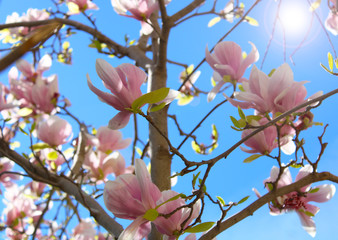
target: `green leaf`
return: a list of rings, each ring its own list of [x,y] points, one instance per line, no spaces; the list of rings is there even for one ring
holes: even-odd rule
[[[157,218],[159,214],[157,210],[155,209],[149,209],[143,216],[143,218],[147,220],[152,221],[156,220],[156,218]]]
[[[270,78],[276,70],[277,69],[272,69],[268,75]]]
[[[329,51],[328,53],[328,59],[329,67],[332,72],[333,68],[333,61],[334,63],[332,55]]]
[[[249,163],[253,161],[262,156],[264,155],[261,154],[254,154],[250,156],[243,161],[243,163]]]
[[[247,124],[245,120],[243,119],[239,119],[238,121],[240,128],[244,128],[246,125]]]
[[[46,143],[37,143],[33,145],[32,144],[31,149],[34,151],[38,151],[46,148],[50,148],[50,146]]]
[[[305,214],[310,217],[314,217],[315,215],[312,213],[308,211],[304,211]]]
[[[237,119],[233,118],[235,117],[230,116],[231,120],[235,127],[240,128],[241,128],[239,122],[238,123]]]
[[[216,196],[216,197],[222,206],[225,206],[225,202],[220,196]]]
[[[315,189],[312,189],[308,192],[311,193],[315,193],[319,191],[321,189],[317,188],[313,188]]]
[[[133,111],[135,112],[144,105],[147,104],[153,104],[159,102],[163,100],[167,97],[168,94],[170,89],[168,88],[162,88],[157,90],[156,90],[143,95],[135,100],[134,101],[131,106]]]
[[[212,27],[213,26],[221,20],[221,17],[216,17],[212,19],[211,19],[208,24],[208,27]]]
[[[263,117],[259,115],[248,115],[250,116],[246,116],[246,118],[249,124],[250,123],[251,123],[252,120],[258,121]]]
[[[173,197],[164,202],[157,206],[156,206],[155,210],[156,209],[165,204],[171,201],[177,200],[178,198],[183,197],[181,198],[186,197],[184,194],[178,194]]]
[[[195,186],[197,179],[201,172],[199,172],[195,175],[196,174],[193,174],[193,178],[192,183],[193,188],[195,188]]]
[[[26,135],[29,136],[29,135],[23,128],[19,127],[20,132],[21,132]]]
[[[243,198],[236,204],[240,204],[245,202],[250,196],[247,196]]]
[[[167,103],[163,102],[161,104],[153,106],[152,108],[151,106],[150,112],[155,112],[160,110],[164,108],[166,104]]]
[[[250,25],[255,26],[259,26],[259,24],[257,20],[251,17],[247,16],[246,15],[245,19]]]
[[[53,152],[49,152],[47,155],[47,159],[53,161],[57,159],[58,157],[58,153],[55,151],[51,151]]]
[[[201,223],[193,227],[186,229],[185,232],[190,233],[196,233],[208,231],[214,224],[216,222],[204,222],[206,223]]]
[[[325,69],[323,70],[325,70],[330,73],[332,74],[332,71],[331,71],[325,66],[321,63],[320,62],[321,67]]]
[[[241,119],[246,120],[246,117],[244,113],[240,107],[238,105],[238,112]]]

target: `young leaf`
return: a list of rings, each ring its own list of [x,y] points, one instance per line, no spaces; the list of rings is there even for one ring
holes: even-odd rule
[[[185,232],[190,233],[195,233],[204,232],[208,230],[213,226],[215,222],[204,222],[206,223],[202,223],[190,228],[186,229]]]
[[[262,156],[264,155],[258,154],[254,154],[250,156],[243,161],[243,163],[249,163],[253,161]]]
[[[195,188],[195,186],[197,179],[201,172],[199,172],[195,175],[196,174],[193,174],[193,178],[192,183],[193,188]]]
[[[153,221],[157,219],[155,218],[157,218],[159,214],[157,210],[155,209],[149,209],[143,216],[143,218],[149,220],[149,221]]]
[[[155,112],[160,110],[165,107],[166,103],[164,102],[161,103],[161,104],[153,106],[152,108],[151,106],[150,112]]]
[[[143,95],[135,100],[134,101],[131,106],[134,111],[136,111],[144,105],[147,104],[153,104],[161,101],[165,99],[166,98],[168,94],[170,89],[168,88],[162,88],[157,90],[156,90]]]
[[[240,204],[245,202],[250,196],[247,196],[243,198],[236,204]]]
[[[208,24],[208,27],[212,27],[213,26],[221,20],[221,17],[216,17],[212,19],[211,19]]]
[[[24,117],[28,116],[29,115],[33,112],[33,110],[29,108],[21,108],[17,113],[19,116]]]
[[[246,120],[246,117],[244,113],[240,107],[238,105],[238,112],[241,119]]]
[[[308,192],[311,193],[315,193],[319,191],[321,189],[317,188],[313,188],[315,189],[312,189]]]
[[[234,117],[230,116],[231,120],[235,127],[240,128],[240,124],[239,123]]]
[[[259,24],[257,20],[251,17],[247,16],[246,15],[245,19],[250,25],[255,26],[259,26]]]
[[[201,153],[201,149],[199,145],[194,141],[192,141],[192,146],[193,150],[197,153]]]
[[[58,157],[58,153],[55,151],[51,151],[53,152],[49,152],[47,155],[47,159],[53,161],[57,159]]]
[[[321,0],[316,0],[316,1],[312,3],[309,9],[309,11],[313,12],[314,11],[320,6]]]
[[[216,196],[216,197],[222,206],[226,205],[225,204],[225,201],[219,196]]]
[[[44,143],[37,143],[33,145],[32,144],[31,149],[34,151],[38,151],[46,148],[50,148],[50,146],[48,144]]]
[[[333,69],[333,63],[334,61],[331,53],[329,51],[328,54],[328,59],[329,67],[332,72]]]

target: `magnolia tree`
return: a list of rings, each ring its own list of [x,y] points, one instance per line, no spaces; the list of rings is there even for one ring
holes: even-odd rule
[[[326,134],[338,131],[317,119],[316,113],[337,90],[307,92],[304,79],[293,78],[306,72],[297,73],[297,67],[292,68],[316,23],[329,49],[328,62],[319,65],[318,56],[312,56],[318,65],[307,65],[307,71],[317,68],[322,79],[337,77],[338,62],[334,46],[338,32],[338,2],[304,1],[308,15],[312,17],[301,40],[286,60],[288,24],[282,18],[283,1],[249,1],[245,4],[235,0],[225,1],[114,0],[110,2],[83,0],[50,0],[45,8],[30,8],[24,13],[11,12],[0,26],[3,56],[0,61],[2,81],[0,88],[1,133],[0,144],[0,189],[3,200],[1,219],[2,237],[13,239],[212,239],[234,225],[241,226],[241,221],[251,215],[255,218],[257,209],[268,208],[272,216],[295,211],[300,218],[298,225],[314,238],[316,234],[315,218],[320,204],[333,198],[338,177],[332,168],[319,171],[325,164]],[[269,41],[263,42],[251,33],[259,33],[260,13],[274,14],[270,20]],[[262,68],[269,60],[269,52],[278,36],[278,28],[282,29],[282,45],[277,45],[285,59],[275,60],[276,53],[268,67]],[[190,53],[174,49],[191,49],[201,40],[204,47],[193,49],[202,58],[198,60],[195,54],[186,62],[181,62],[182,54],[189,57]],[[61,71],[73,71],[72,75],[61,78],[51,72],[56,64]],[[231,38],[237,31],[248,45],[240,45]],[[71,103],[80,97],[86,106],[86,98],[94,98],[86,107]],[[218,37],[214,34],[203,34],[216,26],[222,26]],[[74,78],[79,80],[66,97],[62,90],[67,91]],[[254,188],[236,190],[242,180]],[[80,61],[84,68],[78,73],[75,61]],[[272,226],[256,225],[261,232]],[[181,35],[191,40],[184,47]],[[251,52],[245,53],[242,49],[251,45]],[[104,118],[102,126],[94,122]],[[277,227],[281,233],[289,229]],[[314,138],[317,145],[308,145]],[[321,15],[327,9],[327,19]],[[130,30],[135,39],[129,38]],[[123,25],[124,20],[132,25]],[[83,57],[75,57],[84,52]]]

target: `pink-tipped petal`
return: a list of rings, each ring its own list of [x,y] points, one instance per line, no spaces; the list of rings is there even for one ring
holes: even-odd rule
[[[131,115],[131,113],[126,111],[121,111],[110,120],[108,126],[111,129],[116,130],[124,128],[128,123]]]

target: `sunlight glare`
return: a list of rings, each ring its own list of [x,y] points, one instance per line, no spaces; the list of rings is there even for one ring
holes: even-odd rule
[[[285,4],[282,4],[279,15],[280,21],[283,26],[285,33],[289,36],[297,37],[294,35],[299,35],[300,33],[304,33],[304,30],[309,27],[309,21],[308,23],[309,13],[308,7],[305,6],[301,4],[297,4],[297,2],[295,1],[286,1]]]

